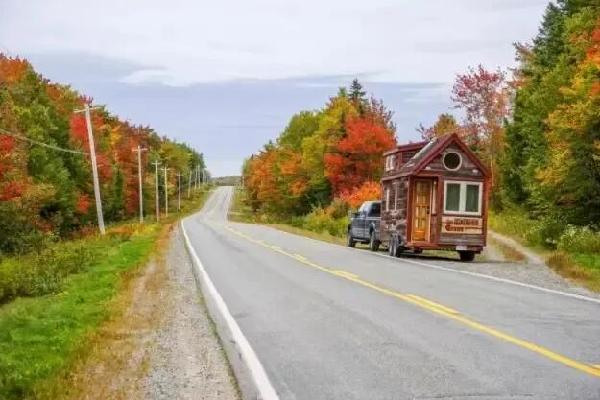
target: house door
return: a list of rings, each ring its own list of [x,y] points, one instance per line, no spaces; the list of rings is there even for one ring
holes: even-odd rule
[[[415,184],[413,216],[413,228],[412,241],[427,241],[429,236],[430,217],[431,197],[432,182],[429,180],[416,180]]]

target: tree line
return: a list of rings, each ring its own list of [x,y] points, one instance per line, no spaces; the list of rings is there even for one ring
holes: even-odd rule
[[[530,43],[515,43],[517,67],[509,70],[488,70],[478,65],[457,76],[452,88],[451,99],[459,118],[451,110],[440,115],[433,126],[417,128],[425,140],[454,132],[458,133],[488,166],[492,173],[492,206],[497,211],[512,207],[521,207],[533,218],[543,221],[551,236],[559,235],[567,224],[598,226],[600,219],[600,3],[596,0],[559,0],[548,5],[537,35]],[[321,110],[300,112],[294,116],[275,142],[268,143],[263,150],[248,159],[243,169],[249,200],[255,209],[284,214],[302,214],[317,204],[326,205],[340,200],[354,206],[369,196],[378,197],[383,152],[395,145],[395,132],[390,113],[381,101],[367,100],[359,83],[355,80],[349,90],[342,88]]]
[[[69,236],[96,223],[95,209],[86,121],[84,115],[74,112],[93,100],[67,86],[49,81],[35,71],[29,62],[23,59],[0,54],[0,255],[31,250],[43,245],[49,240]],[[144,173],[144,183],[147,188],[154,188],[153,161],[157,160],[171,169],[167,191],[173,196],[177,181],[174,170],[187,175],[196,167],[205,168],[203,156],[188,146],[160,136],[151,127],[134,125],[120,119],[102,107],[93,111],[91,115],[105,219],[109,222],[125,220],[137,215],[139,198],[137,155],[133,150],[139,145],[148,150],[142,153],[142,169]],[[149,215],[154,209],[154,191],[145,189],[143,203]],[[159,181],[162,196],[166,193],[162,177]]]

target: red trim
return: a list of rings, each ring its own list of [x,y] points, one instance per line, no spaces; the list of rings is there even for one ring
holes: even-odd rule
[[[489,174],[487,167],[483,165],[479,159],[454,132],[440,139],[428,153],[428,154],[419,161],[412,169],[410,173],[413,174],[417,174],[438,155],[452,143],[455,143],[471,160],[481,171],[484,177],[488,178]]]

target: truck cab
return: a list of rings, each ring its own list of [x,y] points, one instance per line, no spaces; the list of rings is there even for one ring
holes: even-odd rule
[[[371,250],[376,251],[378,250],[380,243],[379,231],[381,211],[381,201],[366,201],[361,206],[358,211],[350,215],[350,220],[347,231],[347,245],[350,247],[354,247],[357,242],[364,243],[368,243]]]

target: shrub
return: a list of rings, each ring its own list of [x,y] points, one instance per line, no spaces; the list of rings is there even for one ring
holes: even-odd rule
[[[342,199],[336,198],[331,203],[326,209],[326,213],[335,219],[346,218],[348,214],[349,208],[349,204]]]
[[[318,207],[302,218],[302,228],[316,232],[323,233],[328,233],[334,236],[345,236],[348,221],[346,217],[338,218],[333,218],[325,209]]]
[[[558,242],[565,229],[565,223],[561,218],[555,217],[547,217],[536,221],[526,230],[525,238],[529,245],[541,245],[541,246],[553,249],[557,247]]]
[[[580,227],[569,225],[560,237],[558,241],[558,249],[568,252],[583,253],[593,253],[600,254],[600,232],[595,231],[588,227]]]
[[[0,263],[0,304],[5,303],[18,296],[38,296],[56,292],[60,289],[66,277],[71,274],[85,269],[90,262],[93,252],[88,243],[80,241],[78,242],[58,244],[35,254],[7,259]]]

